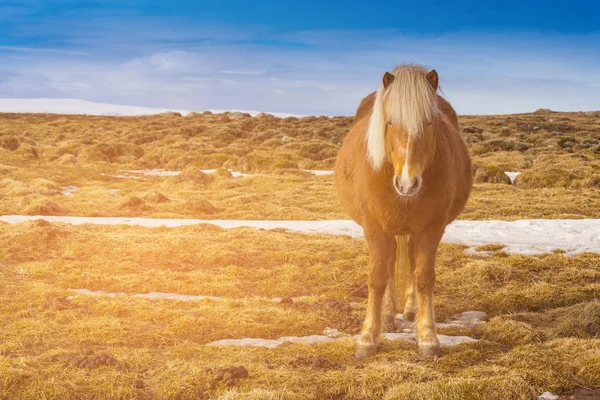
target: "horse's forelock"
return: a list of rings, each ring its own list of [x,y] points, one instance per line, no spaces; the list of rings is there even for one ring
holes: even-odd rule
[[[395,68],[392,72],[394,79],[385,89],[382,83],[377,92],[366,136],[367,144],[367,155],[374,169],[378,170],[383,164],[385,160],[385,130],[387,122],[390,121],[395,125],[402,127],[409,135],[418,136],[423,132],[423,121],[431,121],[438,116],[440,112],[437,104],[436,91],[426,79],[427,71],[423,66],[410,64]]]

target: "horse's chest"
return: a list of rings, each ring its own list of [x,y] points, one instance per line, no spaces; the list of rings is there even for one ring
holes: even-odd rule
[[[391,207],[381,212],[378,218],[383,229],[390,234],[399,235],[409,234],[421,231],[421,230],[428,222],[428,213],[425,212],[417,207],[414,207],[410,205],[400,205],[395,207]]]

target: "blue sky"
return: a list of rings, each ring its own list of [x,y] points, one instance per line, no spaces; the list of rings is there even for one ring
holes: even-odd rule
[[[351,115],[362,97],[376,89],[383,73],[399,63],[416,62],[438,70],[443,91],[460,114],[526,112],[541,108],[561,110],[600,110],[600,5],[591,1],[510,1],[408,1],[245,1],[239,0],[203,1],[82,1],[56,0],[0,1],[0,97],[28,97],[74,98],[120,104],[200,110],[208,108],[261,110],[323,115]]]

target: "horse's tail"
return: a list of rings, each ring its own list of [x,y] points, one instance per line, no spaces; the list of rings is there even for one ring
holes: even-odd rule
[[[397,247],[397,251],[395,265],[395,274],[396,290],[397,296],[401,298],[403,306],[404,308],[406,305],[408,285],[412,285],[412,272],[410,262],[408,241],[409,237],[407,234],[402,236],[396,236]]]

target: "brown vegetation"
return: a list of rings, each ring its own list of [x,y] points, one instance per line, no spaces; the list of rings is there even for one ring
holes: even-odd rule
[[[442,244],[438,258],[436,304],[438,321],[467,310],[479,309],[489,313],[490,322],[469,330],[439,329],[442,334],[466,334],[481,341],[446,349],[444,357],[435,362],[423,362],[409,343],[384,341],[379,355],[362,364],[353,360],[354,343],[350,340],[314,345],[286,344],[275,349],[204,346],[210,341],[231,338],[320,334],[325,326],[355,333],[363,316],[367,252],[365,241],[324,235],[302,235],[246,229],[223,230],[212,226],[149,229],[124,226],[73,226],[36,221],[15,225],[0,224],[0,398],[279,399],[394,399],[533,398],[547,390],[567,396],[579,387],[600,387],[599,336],[600,256],[586,253],[570,259],[558,253],[532,257],[505,254],[500,244],[480,247],[495,253],[488,258],[465,255],[463,246]],[[271,116],[217,115],[206,113],[182,117],[175,114],[141,117],[97,117],[49,115],[0,114],[0,214],[25,214],[240,219],[347,219],[336,199],[332,176],[315,177],[297,168],[332,169],[335,154],[353,119],[342,117],[275,118]],[[599,162],[600,114],[539,112],[519,116],[461,116],[464,136],[474,156],[476,185],[461,219],[566,218],[600,217]],[[157,292],[222,296],[229,300],[184,302],[118,296],[113,298],[73,295],[69,287],[129,294]],[[143,176],[122,170],[164,168],[185,171],[177,177]],[[225,168],[208,175],[198,170],[223,167],[258,174],[234,179]],[[305,301],[270,302],[264,298],[310,296]],[[523,171],[512,186],[498,172]],[[63,186],[78,186],[72,197],[61,194]],[[234,365],[238,375],[224,375]]]
[[[419,360],[415,346],[399,341],[384,341],[379,355],[363,363],[353,358],[354,343],[350,340],[315,345],[287,344],[274,349],[204,346],[210,341],[228,338],[259,337],[271,339],[283,336],[319,334],[327,327],[355,333],[365,310],[365,299],[351,294],[365,282],[367,250],[364,240],[324,235],[300,235],[282,231],[268,232],[245,228],[225,230],[210,225],[151,229],[127,226],[74,226],[37,221],[15,225],[0,224],[0,395],[5,398],[34,399],[45,397],[72,399],[96,397],[172,399],[223,398],[260,399],[385,398],[453,399],[474,398],[534,398],[546,390],[565,395],[578,388],[600,386],[599,333],[600,255],[584,254],[571,258],[558,254],[530,257],[500,253],[488,258],[467,256],[463,246],[442,244],[438,257],[436,303],[438,321],[467,310],[486,310],[491,321],[471,329],[439,328],[441,334],[471,335],[481,341],[445,349],[445,356],[433,363]],[[150,300],[128,296],[98,297],[72,294],[69,287],[129,294],[163,292],[227,297],[224,301],[194,301]],[[274,303],[267,298],[309,296],[305,301]],[[249,374],[225,375],[231,366],[243,365]],[[349,301],[360,302],[350,309]]]
[[[185,117],[168,114],[140,117],[106,117],[35,114],[0,114],[0,214],[21,214],[35,211],[29,204],[37,202],[54,202],[68,215],[142,216],[192,218],[255,219],[337,219],[348,218],[337,202],[332,177],[315,177],[300,169],[331,169],[339,146],[353,121],[348,117],[276,118],[265,114],[256,118],[193,113]],[[559,113],[541,111],[530,114],[499,116],[464,116],[460,118],[465,139],[473,155],[475,187],[466,210],[459,218],[475,219],[560,218],[600,217],[600,113]],[[122,170],[155,168],[182,171],[181,175],[173,177],[144,176],[127,173]],[[120,207],[131,197],[141,198],[153,207]],[[200,196],[214,207],[186,208],[192,197]],[[80,188],[71,198],[59,193],[62,186],[76,186]],[[227,169],[260,175],[231,179]],[[522,171],[512,186],[503,171]],[[170,201],[148,199],[150,191],[158,191]],[[54,183],[54,187],[39,187],[33,181],[41,178]],[[199,169],[218,169],[215,174],[203,174]],[[120,175],[138,179],[116,178]]]

